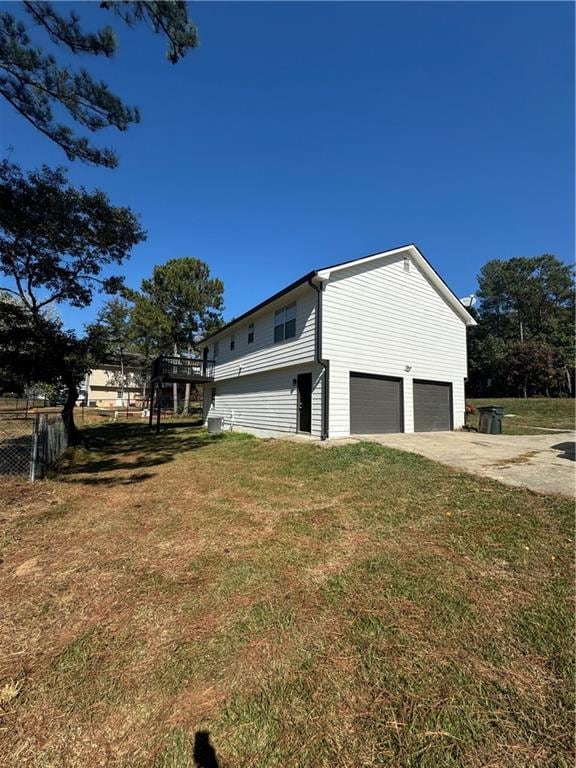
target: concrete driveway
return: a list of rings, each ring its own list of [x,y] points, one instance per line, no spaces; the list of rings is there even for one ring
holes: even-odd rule
[[[510,485],[525,487],[537,492],[559,494],[573,498],[576,490],[575,457],[575,444],[576,432],[519,436],[513,435],[488,435],[471,432],[432,432],[422,433],[355,436],[355,438],[378,442],[383,445],[420,454],[435,461]]]

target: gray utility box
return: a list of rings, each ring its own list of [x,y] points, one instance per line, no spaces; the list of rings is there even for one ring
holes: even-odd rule
[[[502,434],[502,422],[505,408],[496,406],[486,406],[478,408],[479,414],[479,432],[487,434]]]
[[[208,417],[207,422],[207,430],[209,434],[218,434],[222,433],[223,429],[223,417]]]

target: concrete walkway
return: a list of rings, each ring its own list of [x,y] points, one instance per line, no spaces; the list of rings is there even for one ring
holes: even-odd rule
[[[422,433],[355,436],[355,439],[374,441],[386,446],[420,454],[435,461],[510,485],[524,487],[540,493],[551,493],[574,497],[576,492],[575,457],[575,432],[519,436],[513,435],[488,435],[471,432],[431,432]],[[339,441],[328,441],[335,445]]]

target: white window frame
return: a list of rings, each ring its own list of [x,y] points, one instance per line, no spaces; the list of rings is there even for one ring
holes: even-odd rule
[[[295,301],[274,312],[274,343],[280,343],[292,339],[296,337],[296,328],[297,306]]]

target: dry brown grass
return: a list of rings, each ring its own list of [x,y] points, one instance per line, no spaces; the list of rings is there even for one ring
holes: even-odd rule
[[[37,484],[6,482],[1,491],[0,754],[7,768],[99,766],[182,768],[194,765],[194,733],[210,730],[221,767],[250,766],[567,766],[571,764],[571,504],[462,475],[413,455],[360,444],[325,451],[313,446],[234,438],[212,439],[199,430],[175,425],[156,437],[140,426],[111,425],[88,430],[88,447],[72,456],[60,477]]]

